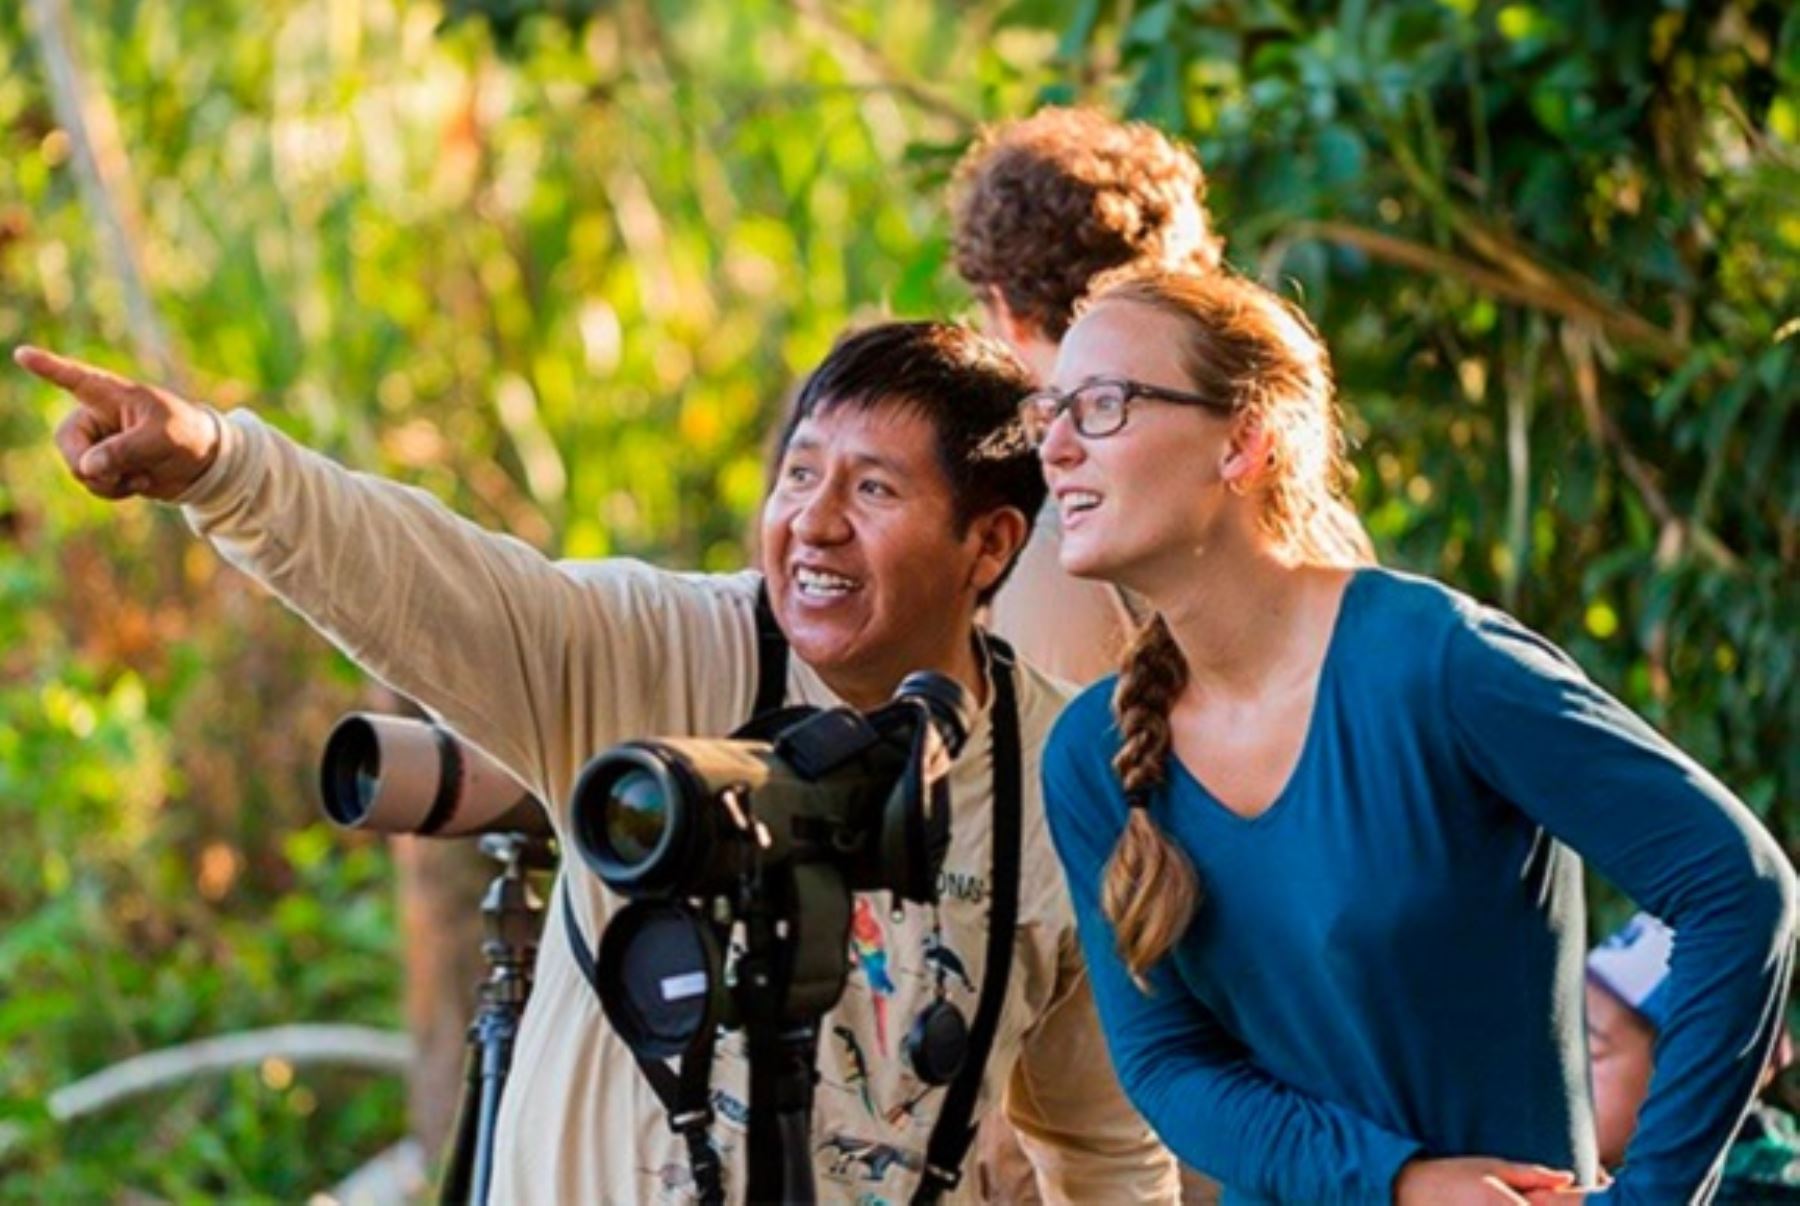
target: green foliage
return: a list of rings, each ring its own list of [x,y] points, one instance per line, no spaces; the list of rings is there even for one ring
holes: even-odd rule
[[[135,197],[144,273],[194,394],[257,410],[328,454],[423,485],[475,520],[569,556],[640,555],[698,569],[739,566],[762,484],[762,440],[789,389],[848,321],[879,312],[957,314],[969,303],[947,273],[942,181],[977,120],[1020,114],[1039,99],[1088,100],[1161,123],[1200,147],[1233,263],[1297,292],[1332,344],[1358,440],[1359,499],[1385,558],[1504,602],[1736,787],[1791,842],[1797,835],[1800,504],[1794,281],[1800,280],[1800,16],[1773,4],[1448,0],[917,0],[786,4],[768,0],[450,0],[445,4],[98,0],[78,6],[75,44],[96,91],[110,100]],[[381,847],[328,833],[313,823],[311,772],[326,726],[358,693],[349,665],[193,544],[171,512],[87,501],[64,479],[48,441],[60,407],[11,372],[0,374],[0,1043],[0,1118],[25,1136],[0,1163],[0,1197],[302,1196],[365,1160],[402,1128],[399,1085],[359,1075],[271,1070],[203,1083],[72,1125],[49,1122],[42,1101],[57,1086],[135,1053],[202,1036],[295,1020],[397,1021],[391,873]],[[134,343],[116,268],[83,197],[19,6],[0,6],[0,346],[28,340],[126,365]]]
[[[1791,210],[1800,182],[1800,11],[1752,2],[1645,5],[1562,0],[1501,4],[1464,0],[1274,4],[1159,0],[1134,6],[1069,5],[1061,57],[1084,91],[1189,137],[1201,149],[1233,263],[1293,289],[1325,332],[1360,435],[1361,501],[1385,556],[1509,605],[1733,786],[1791,842],[1800,835],[1797,652],[1800,636],[1800,372],[1792,322],[1800,313],[1800,224]]]
[[[225,405],[249,405],[326,453],[418,483],[484,523],[573,556],[640,554],[691,567],[736,567],[762,486],[761,438],[787,391],[850,319],[891,299],[915,313],[941,312],[939,205],[903,161],[912,144],[956,145],[965,127],[915,102],[929,90],[849,51],[868,31],[819,23],[778,4],[628,5],[582,24],[523,19],[503,60],[486,23],[403,3],[147,5],[111,0],[82,7],[72,26],[84,68],[112,108],[137,200],[143,269],[193,393]],[[0,1162],[0,1196],[303,1195],[368,1159],[404,1125],[397,1083],[305,1071],[279,1091],[253,1076],[200,1084],[66,1125],[48,1122],[42,1102],[54,1088],[143,1050],[292,1019],[398,1021],[391,872],[378,847],[322,834],[313,823],[313,767],[329,720],[356,701],[356,677],[312,635],[199,549],[166,509],[93,503],[67,483],[49,443],[58,402],[9,371],[0,380],[0,821],[0,967],[4,967],[0,1120],[24,1127],[24,1140]],[[121,291],[17,7],[0,8],[0,346],[30,340],[124,366],[135,343]],[[930,6],[912,5],[885,23],[915,65],[958,41]]]
[[[564,22],[578,34],[593,16],[612,5],[612,0],[445,0],[444,27],[471,20],[483,22],[491,32],[497,48],[510,54],[520,50],[524,28],[531,20],[552,20]]]

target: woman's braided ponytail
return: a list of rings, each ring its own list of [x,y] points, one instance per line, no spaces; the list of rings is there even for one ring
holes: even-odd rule
[[[1144,625],[1126,654],[1112,704],[1123,743],[1113,763],[1131,805],[1128,823],[1105,869],[1101,894],[1102,911],[1114,927],[1119,954],[1141,986],[1145,972],[1172,947],[1189,923],[1200,898],[1200,883],[1191,862],[1147,814],[1148,796],[1165,778],[1170,746],[1169,711],[1187,683],[1187,666],[1164,620],[1158,615]]]

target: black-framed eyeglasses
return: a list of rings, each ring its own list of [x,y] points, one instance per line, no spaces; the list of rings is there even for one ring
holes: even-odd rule
[[[1219,414],[1231,414],[1235,407],[1197,394],[1160,387],[1120,378],[1106,378],[1087,381],[1067,392],[1048,387],[1035,391],[1020,401],[1018,413],[1024,436],[1033,448],[1041,446],[1056,418],[1066,410],[1070,413],[1076,431],[1086,438],[1102,438],[1117,433],[1126,425],[1130,401],[1141,398],[1201,407]]]

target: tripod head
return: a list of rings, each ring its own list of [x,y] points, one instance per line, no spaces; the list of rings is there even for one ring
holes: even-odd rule
[[[555,869],[555,848],[549,839],[526,833],[488,833],[479,838],[479,850],[500,866],[484,894],[481,905],[485,934],[483,952],[489,962],[489,974],[482,986],[482,1008],[503,1001],[522,1006],[530,990],[541,925],[542,905],[527,878],[528,871]]]

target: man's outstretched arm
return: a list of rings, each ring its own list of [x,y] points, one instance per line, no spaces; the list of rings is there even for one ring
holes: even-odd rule
[[[264,584],[371,672],[438,713],[546,798],[558,802],[596,740],[617,740],[665,722],[652,705],[679,694],[669,681],[680,676],[681,646],[700,660],[711,657],[718,632],[686,632],[683,609],[669,606],[670,577],[625,562],[571,576],[526,544],[462,521],[427,493],[343,468],[297,445],[241,411],[226,420],[169,392],[35,348],[19,350],[18,364],[69,393],[77,407],[57,430],[56,443],[76,479],[96,495],[114,500],[137,496],[182,503],[192,525],[232,563]]]

